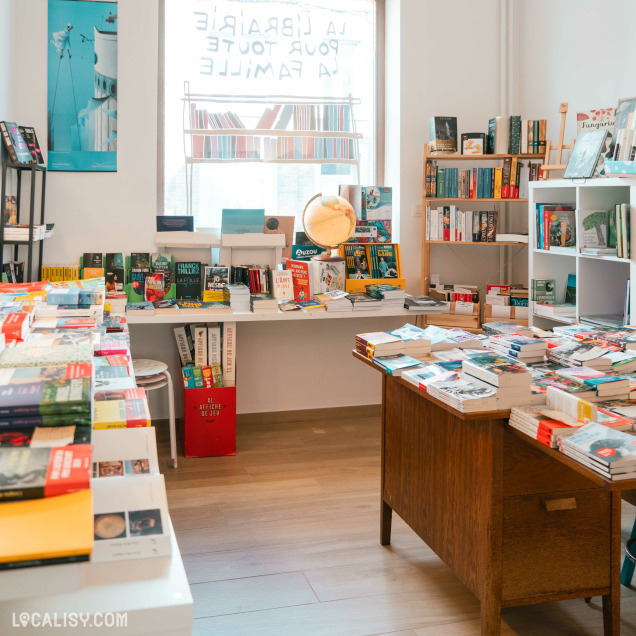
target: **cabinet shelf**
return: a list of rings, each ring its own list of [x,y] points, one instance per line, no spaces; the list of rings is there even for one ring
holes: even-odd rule
[[[230,135],[235,136],[252,136],[283,137],[326,138],[360,139],[364,136],[360,133],[341,131],[301,130],[250,129],[240,128],[232,128],[230,129],[187,129],[183,131],[186,134],[209,136]]]
[[[431,197],[424,197],[424,201],[435,202],[450,202],[454,201],[479,202],[505,202],[503,203],[516,202],[527,203],[529,199],[525,198],[517,198],[513,199],[509,198],[473,198],[459,197],[451,198],[443,197],[445,198]]]
[[[492,161],[515,157],[519,159],[530,159],[545,160],[545,154],[529,154],[523,153],[521,154],[489,154],[473,155],[451,154],[429,154],[428,159],[433,161],[438,160],[449,161],[447,160],[464,161],[480,160],[487,161]]]
[[[507,242],[503,241],[485,242],[453,241],[452,241],[425,240],[424,243],[429,244],[437,244],[457,246],[527,246],[528,244],[524,242]]]

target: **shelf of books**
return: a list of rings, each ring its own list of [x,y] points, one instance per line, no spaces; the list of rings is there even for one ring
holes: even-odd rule
[[[558,179],[530,184],[529,219],[529,254],[530,324],[543,328],[550,328],[556,324],[583,322],[592,325],[617,327],[633,323],[631,308],[636,300],[631,282],[636,275],[636,263],[633,258],[633,237],[636,230],[636,219],[630,213],[632,202],[636,201],[636,179],[598,178],[580,182]]]

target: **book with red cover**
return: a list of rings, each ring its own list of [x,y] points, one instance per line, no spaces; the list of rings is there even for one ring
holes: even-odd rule
[[[286,266],[292,273],[292,281],[294,296],[294,302],[303,301],[312,299],[312,287],[311,283],[313,278],[312,265],[311,261],[300,261],[288,260]]]
[[[6,340],[23,341],[29,330],[29,314],[22,312],[18,313],[12,313],[1,319],[0,327],[0,331],[4,336]]]
[[[224,387],[222,388],[208,388],[186,389],[184,399],[184,453],[186,457],[227,456],[236,454],[236,387]]]
[[[89,443],[53,448],[31,448],[27,447],[7,448],[0,448],[0,501],[13,501],[62,495],[90,488],[91,460],[92,447]]]

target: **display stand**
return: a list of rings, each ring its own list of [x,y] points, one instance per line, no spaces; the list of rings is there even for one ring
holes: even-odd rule
[[[28,164],[9,162],[4,161],[2,165],[2,172],[0,194],[0,200],[3,211],[6,203],[8,169],[15,170],[17,175],[17,192],[16,196],[17,210],[17,222],[20,223],[21,209],[22,176],[24,171],[31,172],[29,202],[29,239],[25,241],[11,241],[5,240],[5,232],[4,217],[0,225],[0,252],[4,263],[4,245],[14,245],[13,260],[18,260],[18,250],[20,245],[26,245],[28,249],[25,277],[25,282],[33,282],[33,254],[34,240],[33,233],[35,218],[36,176],[39,172],[42,176],[39,225],[44,225],[45,211],[46,178],[47,170],[45,166],[33,163]],[[39,241],[38,256],[38,267],[35,279],[39,281],[43,259],[43,238]]]

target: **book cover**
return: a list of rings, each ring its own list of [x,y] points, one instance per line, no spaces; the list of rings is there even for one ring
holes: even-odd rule
[[[154,273],[159,273],[163,274],[163,299],[172,299],[176,298],[176,288],[174,276],[174,269],[173,260],[170,254],[166,253],[157,253],[152,255],[151,260],[151,271]]]
[[[348,240],[348,242],[367,243],[380,243],[391,242],[392,232],[392,221],[387,220],[381,221],[356,221],[356,227],[353,234]]]
[[[429,145],[431,152],[441,152],[452,153],[457,152],[457,117],[447,116],[436,116],[429,119]]]
[[[314,278],[314,282],[311,288],[312,295],[339,290],[344,290],[345,284],[345,261],[312,261],[312,267]]]
[[[561,440],[562,447],[571,449],[591,458],[596,462],[610,468],[617,467],[625,464],[636,463],[636,438],[624,432],[609,428],[598,423],[591,423],[579,429],[576,433]]]
[[[32,448],[28,447],[10,448],[0,448],[0,502],[14,501],[64,495],[89,488],[91,471],[91,444],[81,444],[71,446],[48,448]]]
[[[461,136],[461,154],[466,155],[479,155],[486,154],[486,135],[483,133],[463,133]]]
[[[170,526],[165,486],[163,475],[146,474],[134,478],[110,479],[97,479],[92,484],[94,503],[92,519],[94,543],[91,560],[95,562],[105,562],[171,555]]]
[[[146,427],[151,425],[149,413],[146,398],[142,399],[126,399],[102,401],[95,401],[93,404],[93,430],[128,428]]]
[[[138,269],[143,270],[150,271],[151,264],[150,253],[131,253],[130,258],[130,267],[134,269]]]
[[[235,366],[236,354],[236,322],[223,322],[223,329],[222,354],[223,384],[226,387],[234,387],[236,384],[236,370]]]
[[[602,150],[606,142],[607,134],[607,129],[599,129],[584,131],[577,137],[574,147],[571,152],[563,178],[567,179],[582,178],[591,178],[593,175]]]
[[[607,210],[579,210],[579,220],[581,229],[580,244],[580,249],[591,248],[607,248],[609,213]]]
[[[27,145],[17,125],[14,122],[0,121],[0,132],[12,162],[17,163],[31,163],[35,162]]]
[[[265,209],[229,209],[224,208],[222,211],[222,220],[221,235],[232,234],[263,233],[265,218]]]
[[[291,270],[271,270],[272,286],[272,293],[275,298],[280,301],[291,301],[294,299],[293,278]]]
[[[5,195],[4,218],[4,223],[11,225],[16,225],[18,221],[17,220],[17,198],[13,195]],[[17,282],[15,281],[8,281],[11,282]]]
[[[153,303],[162,300],[164,295],[164,274],[159,272],[155,272],[153,273],[148,273],[145,278],[145,282],[144,297],[145,301]]]
[[[5,349],[0,352],[0,368],[15,367],[37,367],[78,363],[90,363],[93,358],[93,347],[91,343],[85,344],[51,347],[47,346],[19,347],[13,347]],[[49,322],[56,324],[69,319],[62,319],[58,321],[42,321],[46,327]],[[37,321],[34,325],[41,324]]]
[[[224,300],[224,289],[229,284],[230,274],[230,267],[218,265],[216,266],[206,266],[204,269],[204,281],[203,302],[220,302]]]
[[[35,130],[33,127],[18,126],[20,132],[30,152],[33,159],[36,163],[41,164],[45,163],[44,159],[37,137]]]
[[[169,216],[165,215],[157,215],[156,220],[156,231],[159,232],[185,231],[190,232],[194,231],[194,216],[178,215]]]
[[[392,187],[368,186],[363,186],[361,190],[362,201],[361,220],[375,221],[392,220]]]
[[[200,262],[176,262],[175,267],[176,295],[177,298],[188,300],[196,300],[201,298],[202,278],[202,266]]]
[[[396,247],[392,244],[384,244],[376,246],[377,267],[380,274],[379,278],[398,278],[398,261]]]
[[[93,437],[94,443],[92,457],[92,478],[103,478],[123,476],[134,476],[150,474],[160,474],[156,445],[155,427],[127,429],[119,429],[94,431]]]
[[[81,561],[88,560],[93,544],[93,528],[92,519],[93,509],[92,490],[86,489],[69,494],[35,500],[2,503],[2,522],[0,526],[0,569],[9,569],[76,560]],[[46,527],[46,532],[36,531]],[[25,533],[25,528],[34,529]]]
[[[499,387],[506,386],[530,385],[531,378],[530,374],[525,366],[510,358],[495,354],[482,353],[469,355],[462,363],[462,368],[465,372]]]
[[[543,206],[544,212],[548,212],[549,234],[549,245],[553,247],[574,247],[576,244],[576,229],[575,212],[573,208],[565,206]]]
[[[291,260],[287,262],[287,269],[291,271],[294,296],[295,302],[311,299],[313,295],[312,282],[313,284],[313,270],[314,262],[297,261]]]

